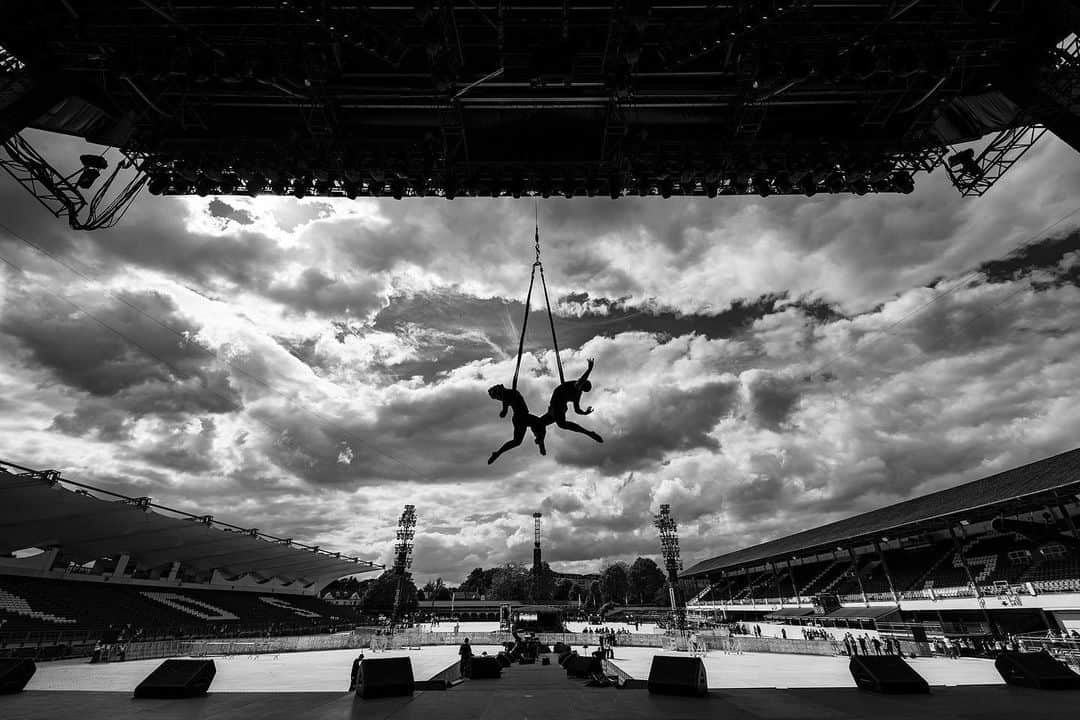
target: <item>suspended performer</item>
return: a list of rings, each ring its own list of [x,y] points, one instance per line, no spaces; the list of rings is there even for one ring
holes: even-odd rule
[[[546,455],[546,449],[544,443],[546,432],[546,425],[536,416],[531,414],[523,397],[516,389],[509,389],[499,384],[489,388],[488,394],[491,398],[502,402],[502,408],[499,417],[505,419],[508,409],[512,409],[513,413],[511,417],[514,430],[514,436],[488,458],[488,464],[494,463],[502,453],[520,445],[529,429],[533,431],[535,441],[541,455]]]
[[[547,413],[539,419],[545,426],[554,423],[557,427],[584,434],[599,443],[604,441],[598,433],[588,430],[573,422],[567,420],[567,404],[572,403],[576,413],[580,415],[588,415],[594,410],[591,406],[585,409],[580,408],[581,393],[590,391],[592,386],[588,378],[594,366],[594,359],[589,359],[587,369],[580,378],[574,381],[563,382],[553,391]]]

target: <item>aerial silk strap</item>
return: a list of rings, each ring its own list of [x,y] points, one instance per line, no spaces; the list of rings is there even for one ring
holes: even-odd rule
[[[537,268],[540,272],[541,281],[552,337],[553,345],[560,383],[565,382],[564,374],[558,347],[553,317],[546,285],[543,266],[541,262],[538,223],[538,206],[534,240],[535,259],[531,271],[529,288],[527,294],[515,368],[512,384],[512,389],[516,390],[523,353],[523,349],[531,303],[531,296],[534,286]]]

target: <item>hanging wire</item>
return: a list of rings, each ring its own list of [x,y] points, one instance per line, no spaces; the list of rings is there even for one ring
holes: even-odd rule
[[[537,268],[539,269],[547,314],[552,335],[552,340],[560,383],[565,383],[565,378],[558,346],[557,339],[540,252],[539,226],[538,219],[538,200],[534,207],[535,218],[534,235],[534,247],[535,257],[530,276],[530,282],[524,308],[524,313],[514,373],[512,383],[512,389],[516,390],[518,381],[529,314],[531,309],[531,296],[534,286]]]

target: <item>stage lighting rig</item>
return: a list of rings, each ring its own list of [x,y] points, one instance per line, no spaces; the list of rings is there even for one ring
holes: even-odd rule
[[[88,189],[96,182],[102,172],[108,168],[108,163],[103,157],[96,155],[85,154],[80,156],[80,161],[82,165],[82,169],[79,173],[76,183],[79,188]]]

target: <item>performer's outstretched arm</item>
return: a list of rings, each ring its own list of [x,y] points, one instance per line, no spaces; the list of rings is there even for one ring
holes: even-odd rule
[[[580,388],[581,385],[587,381],[590,374],[592,370],[594,365],[594,360],[589,358],[588,363],[588,367],[581,377],[576,381],[576,385]]]
[[[583,410],[580,406],[579,399],[575,399],[573,405],[576,413],[582,415],[586,415],[590,414],[593,410],[592,405]]]

